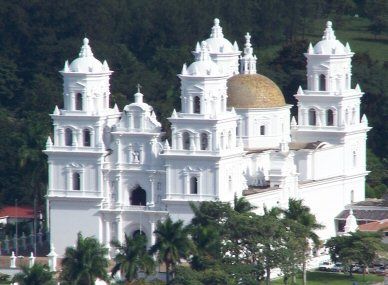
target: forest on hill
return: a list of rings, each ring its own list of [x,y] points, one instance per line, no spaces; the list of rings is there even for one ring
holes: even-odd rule
[[[74,59],[77,55],[84,36],[89,38],[95,57],[101,60],[106,59],[114,73],[111,78],[111,104],[117,103],[120,108],[133,101],[136,83],[140,83],[147,102],[154,106],[165,129],[169,127],[166,120],[174,108],[179,109],[179,82],[176,74],[181,70],[183,62],[190,63],[193,59],[191,53],[197,41],[208,38],[214,17],[219,18],[226,38],[232,41],[236,40],[242,49],[245,32],[250,32],[255,53],[258,57],[258,72],[270,77],[280,86],[288,103],[295,103],[293,96],[299,85],[305,86],[305,59],[303,55],[307,48],[309,41],[316,42],[322,34],[326,19],[332,20],[339,39],[344,43],[347,39],[356,54],[353,59],[353,86],[358,82],[364,92],[362,112],[366,114],[373,129],[368,133],[368,169],[372,171],[368,176],[367,195],[371,197],[379,197],[387,191],[388,177],[387,169],[388,139],[388,64],[387,60],[388,34],[388,2],[384,0],[292,0],[203,0],[199,1],[185,0],[74,0],[58,1],[26,0],[12,1],[0,0],[0,205],[13,204],[17,198],[19,204],[31,204],[35,196],[43,205],[47,181],[47,162],[42,150],[52,130],[50,115],[56,105],[62,107],[62,79],[58,71],[62,69],[65,61]]]

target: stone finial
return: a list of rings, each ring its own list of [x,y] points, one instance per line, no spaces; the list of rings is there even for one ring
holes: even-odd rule
[[[181,73],[183,75],[187,75],[188,74],[187,71],[187,64],[185,63],[184,62]]]
[[[60,111],[57,105],[56,105],[53,112],[54,115],[60,115]]]
[[[224,36],[222,31],[222,27],[218,24],[220,24],[220,20],[217,18],[215,18],[214,21],[214,26],[212,27],[210,37],[213,38],[223,38]]]
[[[344,232],[347,233],[355,232],[358,228],[356,217],[353,214],[353,210],[351,209],[350,208],[349,215],[346,219],[345,227],[344,228]]]
[[[291,123],[291,127],[296,127],[297,125],[297,120],[296,122],[295,116],[292,116]]]
[[[65,72],[69,72],[70,71],[68,59],[67,61],[66,59],[63,70]]]
[[[351,49],[349,43],[347,42],[345,47],[348,52],[351,52]]]
[[[164,143],[163,149],[166,150],[170,150],[170,146],[168,140],[166,139]]]
[[[53,143],[50,136],[48,136],[46,143],[46,148],[51,148],[49,147],[53,146]]]
[[[117,103],[115,103],[114,108],[113,108],[115,112],[119,112],[119,109]]]
[[[51,272],[55,272],[56,271],[57,261],[57,256],[58,256],[56,252],[55,253],[55,248],[53,244],[51,244],[50,248],[50,252],[47,256],[48,258],[48,264]]]
[[[85,37],[83,40],[83,46],[81,48],[79,55],[79,57],[93,57],[93,54],[90,46],[89,45],[89,39]]]
[[[35,263],[35,255],[34,257],[33,252],[31,252],[29,259],[29,268],[33,267],[33,266]]]
[[[235,108],[233,106],[231,109],[231,113],[234,114],[236,114]]]
[[[311,41],[309,44],[308,50],[308,54],[314,54],[314,50]]]
[[[177,118],[177,113],[175,109],[174,109],[171,116],[173,118]]]
[[[298,89],[297,94],[299,95],[303,95],[304,94],[303,90],[301,86],[299,86]]]
[[[201,47],[198,58],[198,61],[210,61],[211,59],[209,53],[208,46],[206,41],[202,41],[201,43]]]
[[[361,92],[361,88],[360,88],[359,84],[356,84],[355,89],[357,92]]]
[[[16,258],[15,254],[13,250],[12,253],[10,257],[10,268],[16,268],[16,260],[17,256]]]
[[[363,114],[362,118],[361,119],[361,123],[366,124],[364,125],[368,125],[368,120],[366,114]]]
[[[103,63],[103,70],[106,71],[110,71],[109,65],[108,64],[106,60],[104,60]]]
[[[332,23],[331,21],[327,21],[326,26],[326,30],[325,28],[324,34],[322,38],[324,40],[336,40],[336,35],[335,37],[334,30],[332,28]]]
[[[234,41],[233,47],[235,52],[238,52],[239,50],[239,49],[238,45],[236,41]]]
[[[195,52],[198,53],[202,50],[201,49],[199,42],[196,43]]]

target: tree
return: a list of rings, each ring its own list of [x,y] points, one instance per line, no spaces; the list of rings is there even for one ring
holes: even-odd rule
[[[77,239],[75,247],[67,247],[65,251],[65,255],[62,261],[62,271],[60,277],[61,281],[66,284],[77,285],[93,285],[97,278],[104,280],[108,280],[108,275],[106,269],[109,265],[106,256],[108,252],[98,241],[98,240],[92,237],[88,237],[84,238],[81,233],[78,233]]]
[[[20,285],[55,285],[56,283],[53,279],[53,273],[52,273],[47,265],[43,265],[38,263],[35,263],[31,268],[24,266],[22,268],[22,272],[17,274],[13,277],[12,282],[16,282]]]
[[[317,223],[315,216],[310,212],[310,207],[304,206],[301,200],[289,199],[288,209],[283,212],[285,220],[286,225],[289,227],[290,231],[294,233],[296,238],[298,238],[303,245],[303,251],[304,253],[302,261],[303,280],[303,284],[307,284],[307,275],[306,264],[310,254],[310,241],[312,241],[317,248],[320,244],[319,238],[314,231],[323,227],[323,226]]]
[[[257,207],[251,205],[246,199],[243,195],[239,199],[235,193],[234,200],[234,211],[235,211],[239,213],[246,213],[251,211]]]
[[[367,267],[375,260],[377,256],[377,252],[382,249],[382,245],[381,241],[382,235],[380,232],[375,233],[371,232],[363,232],[357,231],[357,232],[346,235],[334,237],[330,239],[326,243],[326,247],[328,247],[331,258],[334,262],[340,261],[348,268],[351,276],[353,263],[357,263],[363,265],[363,275]]]
[[[125,234],[124,241],[123,245],[116,241],[112,241],[112,245],[118,250],[118,252],[114,259],[115,261],[115,265],[112,270],[112,277],[119,271],[125,276],[126,281],[132,281],[138,278],[138,273],[140,270],[144,271],[147,275],[151,274],[154,270],[155,265],[152,256],[148,254],[147,247],[147,240],[145,236],[140,234],[133,237],[133,238]]]
[[[156,238],[156,242],[151,248],[150,253],[157,253],[157,257],[159,262],[164,262],[166,266],[166,279],[168,284],[170,278],[170,274],[175,272],[176,265],[179,263],[181,258],[188,258],[190,254],[194,252],[194,246],[192,241],[189,237],[189,229],[183,226],[183,221],[179,220],[174,223],[168,215],[165,221],[158,221],[157,226],[155,232]]]

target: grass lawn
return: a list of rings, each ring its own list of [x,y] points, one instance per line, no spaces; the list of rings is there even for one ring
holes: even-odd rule
[[[377,276],[373,274],[366,275],[364,282],[362,274],[354,274],[352,278],[342,273],[315,272],[307,272],[307,284],[310,285],[326,284],[335,285],[351,285],[355,282],[358,282],[359,285],[373,284],[379,282],[383,282],[384,277],[380,276]],[[275,284],[283,284],[283,279],[277,279],[270,283]],[[302,284],[301,280],[302,276],[298,275],[296,284],[298,285]]]

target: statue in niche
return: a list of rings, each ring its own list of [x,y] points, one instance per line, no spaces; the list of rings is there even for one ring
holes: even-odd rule
[[[140,152],[137,150],[133,151],[132,152],[132,162],[135,163],[140,163]]]

